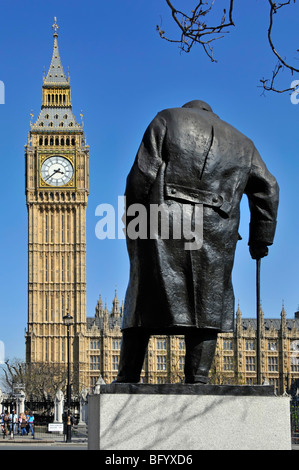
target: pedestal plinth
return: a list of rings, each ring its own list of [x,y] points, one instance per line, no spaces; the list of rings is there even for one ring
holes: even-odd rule
[[[88,411],[89,435],[89,449],[110,450],[291,450],[290,410],[290,400],[286,397],[276,397],[272,386],[243,386],[170,384],[162,385],[140,384],[112,384],[101,385],[99,394],[89,396]]]

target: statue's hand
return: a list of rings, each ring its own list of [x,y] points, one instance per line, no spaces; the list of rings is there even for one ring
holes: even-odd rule
[[[254,246],[250,246],[249,249],[252,259],[260,259],[268,255],[268,249],[267,245],[258,245]]]

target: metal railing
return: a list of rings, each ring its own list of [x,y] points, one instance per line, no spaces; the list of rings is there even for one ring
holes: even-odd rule
[[[31,429],[27,426],[23,428],[17,424],[14,425],[13,433],[10,422],[1,429],[1,439],[12,440],[10,439],[26,442],[33,439],[38,441],[49,442],[66,442],[66,428],[65,424],[58,425],[57,423],[40,422],[38,424],[34,424]],[[86,441],[88,436],[87,431],[87,427],[83,426],[73,425],[71,429],[71,438],[78,441]]]
[[[291,402],[290,416],[291,420],[291,430],[292,444],[299,444],[299,400],[296,399]]]

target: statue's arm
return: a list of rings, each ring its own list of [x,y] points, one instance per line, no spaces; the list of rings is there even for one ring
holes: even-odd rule
[[[163,161],[162,154],[162,149],[166,131],[166,120],[158,114],[150,124],[146,130],[139,148],[132,168],[127,178],[126,192],[127,204],[139,203],[143,203],[146,201],[151,188],[156,178]]]
[[[252,159],[251,169],[245,190],[245,194],[248,196],[250,212],[249,245],[251,256],[256,259],[268,255],[268,247],[273,244],[274,237],[276,229],[278,205],[279,199],[279,188],[276,179],[268,170],[265,164],[257,151],[254,147]]]

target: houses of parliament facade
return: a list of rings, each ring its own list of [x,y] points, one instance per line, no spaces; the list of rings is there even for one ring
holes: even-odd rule
[[[261,372],[262,382],[272,384],[277,394],[281,394],[291,390],[292,384],[299,379],[299,312],[295,312],[294,319],[288,319],[283,306],[279,319],[272,319],[264,318],[262,308],[260,314]],[[257,366],[256,361],[256,319],[243,318],[239,305],[236,314],[234,333],[220,333],[218,337],[214,363],[210,373],[210,383],[221,384],[239,384],[248,385],[255,384],[257,380],[256,375]],[[87,345],[89,352],[90,389],[96,384],[100,374],[105,383],[110,383],[115,379],[117,374],[121,340],[121,322],[123,306],[119,307],[119,302],[115,293],[111,311],[108,311],[107,306],[103,307],[101,297],[97,303],[95,316],[87,319],[89,338]],[[145,383],[175,383],[184,381],[184,365],[185,349],[184,336],[159,336],[151,336],[142,370],[141,381]]]
[[[73,113],[70,80],[64,71],[58,47],[58,26],[56,19],[53,25],[54,37],[53,53],[48,73],[43,77],[41,110],[36,122],[31,122],[25,153],[26,200],[28,213],[28,320],[25,336],[26,364],[54,364],[65,368],[67,363],[67,333],[63,318],[68,312],[72,317],[70,329],[70,360],[77,391],[93,389],[100,377],[108,384],[117,376],[121,337],[121,324],[123,308],[115,294],[110,311],[99,297],[93,317],[87,317],[86,306],[86,212],[89,190],[89,151],[82,122],[78,122]],[[280,319],[263,319],[261,330],[261,371],[263,379],[274,385],[278,393],[283,394],[299,376],[299,315],[297,311],[293,320],[287,318],[283,307]],[[219,334],[216,353],[211,374],[211,382],[222,384],[251,384],[256,382],[256,320],[242,318],[241,309],[237,309],[234,333]],[[183,336],[153,336],[150,340],[142,372],[142,381],[149,383],[172,383],[183,381],[185,346]]]

